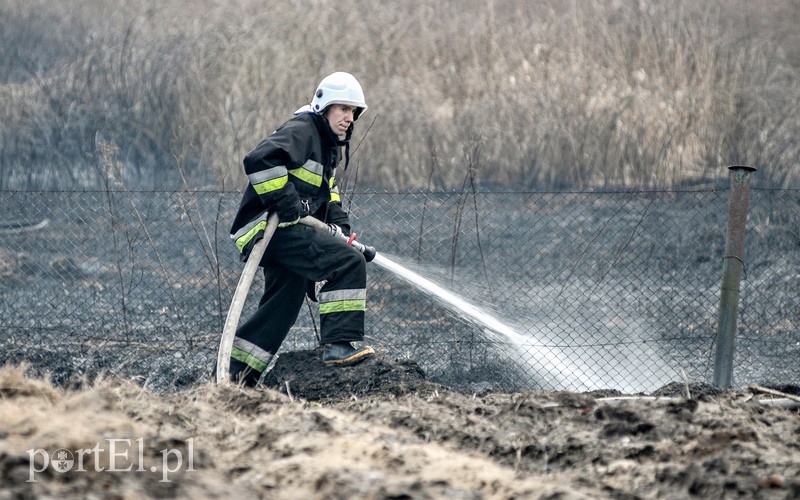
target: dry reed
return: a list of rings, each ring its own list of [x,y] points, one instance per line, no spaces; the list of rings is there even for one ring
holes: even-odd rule
[[[639,1],[411,0],[399,2],[300,0],[294,1],[218,0],[145,2],[10,0],[0,6],[3,24],[0,34],[0,187],[94,185],[105,163],[100,148],[113,144],[126,187],[166,186],[184,177],[192,187],[241,188],[241,156],[309,99],[319,78],[334,70],[349,70],[361,80],[371,109],[359,123],[354,143],[360,143],[349,173],[357,172],[359,187],[399,188],[452,187],[461,185],[469,173],[481,185],[536,189],[673,188],[726,178],[727,164],[749,164],[760,168],[759,180],[774,186],[798,185],[800,81],[800,3],[796,0]],[[478,144],[482,163],[471,174],[468,155]]]

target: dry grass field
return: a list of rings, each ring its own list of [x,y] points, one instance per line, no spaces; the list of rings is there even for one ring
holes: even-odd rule
[[[319,368],[305,366],[277,389],[253,390],[204,384],[178,394],[157,396],[133,384],[107,381],[79,390],[60,390],[41,380],[25,378],[20,369],[5,367],[0,372],[0,498],[211,498],[440,499],[757,498],[770,499],[798,498],[800,413],[760,403],[771,397],[747,392],[716,392],[690,387],[660,398],[616,401],[588,394],[531,392],[512,394],[464,394],[427,382],[407,366],[380,359],[342,370],[325,367],[315,358]],[[331,382],[324,398],[307,399],[322,374]],[[372,384],[366,395],[345,383],[360,377]]]
[[[0,50],[0,187],[62,187],[103,184],[109,176],[131,188],[172,185],[241,187],[241,156],[309,99],[320,77],[338,69],[352,72],[362,81],[370,108],[356,132],[351,184],[398,188],[452,187],[471,174],[483,185],[531,188],[678,187],[700,180],[724,179],[727,164],[758,166],[761,183],[786,187],[798,184],[800,81],[800,2],[796,0],[624,1],[414,0],[395,2],[303,0],[288,2],[245,0],[169,0],[158,2],[7,0],[1,5]]]

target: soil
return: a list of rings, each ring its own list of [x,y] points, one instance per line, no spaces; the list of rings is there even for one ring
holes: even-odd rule
[[[332,368],[322,365],[318,350],[282,354],[262,387],[249,389],[233,385],[199,384],[180,392],[156,394],[126,380],[97,380],[68,388],[55,388],[47,378],[28,378],[25,367],[0,367],[0,499],[40,497],[329,498],[405,499],[444,498],[797,498],[800,494],[800,412],[767,404],[767,396],[749,391],[723,391],[707,385],[672,384],[648,397],[626,398],[612,391],[592,393],[548,392],[460,392],[429,381],[416,364],[378,356],[352,367]],[[64,449],[76,457],[84,450],[101,450],[82,454],[83,464],[61,473],[43,457]],[[182,464],[163,460],[181,454]]]

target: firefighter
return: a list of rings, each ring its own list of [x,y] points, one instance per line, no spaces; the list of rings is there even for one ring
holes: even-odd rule
[[[310,103],[295,111],[294,115],[248,154],[242,162],[249,181],[229,233],[245,261],[256,241],[262,237],[269,213],[277,212],[279,224],[261,261],[265,276],[265,289],[256,312],[237,329],[232,350],[230,370],[232,379],[253,387],[281,345],[298,316],[306,294],[319,303],[322,361],[329,366],[347,366],[360,362],[374,354],[372,347],[352,345],[363,341],[366,291],[366,262],[363,254],[323,231],[298,223],[302,216],[310,215],[328,224],[333,231],[350,235],[351,229],[348,215],[342,207],[336,180],[336,170],[345,149],[345,169],[349,160],[349,143],[355,122],[367,109],[362,87],[353,75],[336,71],[321,80]]]

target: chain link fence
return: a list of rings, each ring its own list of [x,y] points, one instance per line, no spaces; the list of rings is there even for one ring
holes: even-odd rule
[[[578,391],[613,389],[626,393],[651,392],[673,381],[712,381],[725,234],[728,188],[691,191],[651,192],[356,192],[345,200],[360,241],[375,246],[382,255],[436,282],[503,324],[495,329],[462,313],[377,265],[369,266],[367,340],[384,356],[417,361],[432,380],[470,390],[542,388]],[[100,374],[132,378],[155,390],[170,390],[210,378],[222,327],[242,266],[227,233],[240,198],[239,192],[163,192],[114,190],[62,192],[0,191],[0,363],[25,363],[63,385]],[[800,258],[800,190],[751,189],[733,385],[756,383],[782,387],[800,382]],[[315,304],[308,302],[281,351],[315,348],[318,323]],[[242,316],[253,313],[264,283],[258,275]]]

